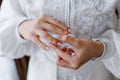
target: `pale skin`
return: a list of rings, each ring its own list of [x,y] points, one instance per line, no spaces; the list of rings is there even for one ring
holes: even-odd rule
[[[61,22],[51,17],[45,15],[41,15],[40,17],[34,20],[27,20],[21,23],[21,26],[20,24],[18,31],[19,29],[19,33],[24,39],[32,41],[34,43],[40,47],[46,50],[50,49],[49,48],[49,46],[44,44],[40,39],[41,37],[46,39],[49,43],[53,43],[54,44],[58,42],[59,41],[48,33],[48,32],[52,32],[61,36],[69,33],[68,31],[68,27]]]
[[[78,39],[73,37],[67,36],[69,35],[64,35],[60,40],[64,42],[68,43],[73,46],[73,51],[71,50],[59,49],[61,48],[54,46],[56,45],[51,44],[50,46],[55,50],[58,55],[57,60],[57,64],[60,66],[68,68],[75,70],[76,70],[82,66],[84,64],[90,60],[94,58],[96,58],[100,57],[103,53],[104,47],[103,43],[102,43],[99,41],[94,41],[82,39]],[[72,54],[68,51],[72,51],[73,52],[74,50],[74,55],[70,55]]]
[[[44,16],[40,16],[38,19],[32,20],[28,20],[23,22],[19,27],[19,32],[20,34],[23,38],[31,41],[37,45],[41,48],[46,49],[44,50],[49,50],[50,47],[52,47],[56,52],[58,56],[57,59],[57,64],[60,66],[76,70],[77,69],[85,63],[90,60],[94,58],[100,57],[102,55],[104,48],[103,43],[102,43],[99,41],[94,41],[74,38],[67,35],[71,32],[68,31],[69,28],[66,25],[59,21],[51,17],[43,15]],[[58,45],[57,43],[59,42],[65,42],[70,44],[74,48],[71,50],[67,50],[67,48],[63,50],[56,46]],[[57,39],[50,35],[48,32],[52,32],[62,37],[58,39]],[[46,45],[38,38],[40,38],[42,37],[47,40],[50,44],[51,45]],[[68,51],[71,51],[75,53],[75,55],[70,55],[72,54]]]

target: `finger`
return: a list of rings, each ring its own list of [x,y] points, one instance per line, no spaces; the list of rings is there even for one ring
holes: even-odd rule
[[[64,48],[63,46],[62,51],[67,52],[67,48],[65,46]]]
[[[69,68],[70,66],[70,64],[65,61],[61,59],[62,60],[57,61],[57,65],[64,67],[65,67]]]
[[[57,61],[61,60],[62,58],[59,56],[57,56]]]
[[[68,30],[69,27],[65,25],[61,22],[51,17],[46,16],[45,18],[47,22],[48,22],[57,26],[58,27],[62,28],[64,30]]]
[[[43,22],[43,24],[42,25],[45,30],[52,32],[57,34],[62,35],[68,34],[68,31],[62,29],[52,24]]]
[[[36,34],[40,36],[41,37],[45,38],[48,42],[53,44],[57,44],[58,40],[50,35],[46,32],[45,31],[40,29],[41,30],[36,30]]]
[[[64,52],[55,46],[51,44],[49,45],[54,49],[56,53],[58,53],[59,56],[64,60],[68,62],[70,62],[72,58],[68,53]]]
[[[57,61],[57,65],[68,68],[75,70],[77,70],[79,67],[78,66],[76,67],[77,66],[71,63],[69,63],[61,59],[62,60]]]
[[[65,61],[59,56],[57,56],[57,65],[64,67],[68,67],[69,63],[68,63]]]
[[[73,45],[75,44],[76,40],[75,38],[67,35],[65,35],[61,37],[60,40],[62,41],[70,44]]]
[[[65,52],[72,53],[74,53],[74,50],[71,48],[63,47],[61,50]]]
[[[38,37],[34,37],[30,40],[32,41],[41,48],[44,48],[42,49],[48,50],[48,46],[47,46],[43,43],[40,41]]]
[[[68,48],[68,52],[70,53],[74,53],[74,50],[72,48]]]

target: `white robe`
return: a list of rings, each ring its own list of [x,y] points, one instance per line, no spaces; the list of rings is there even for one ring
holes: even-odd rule
[[[1,24],[0,31],[0,50],[4,53],[0,56],[4,56],[12,58],[19,58],[25,56],[23,55],[27,55],[31,57],[29,65],[28,78],[28,80],[113,80],[113,76],[110,74],[112,74],[118,78],[120,78],[120,35],[119,16],[118,19],[115,13],[115,9],[117,9],[119,13],[120,9],[120,0],[35,0],[37,1],[31,0],[4,0],[3,3],[2,7],[2,11],[0,13],[0,26]],[[45,51],[42,49],[38,47],[33,43],[32,42],[27,40],[23,40],[19,35],[18,31],[18,27],[22,21],[29,19],[34,19],[38,18],[38,17],[43,14],[54,17],[70,27],[73,33],[77,38],[84,39],[88,39],[99,40],[105,44],[105,49],[103,55],[98,59],[94,61],[90,61],[81,67],[76,71],[60,67],[56,65],[56,53],[53,51]]]
[[[15,63],[13,59],[9,59],[4,57],[0,57],[0,80],[19,80],[19,78],[16,67]],[[0,54],[2,53],[1,51]]]
[[[14,60],[6,58],[0,57],[0,80],[19,80],[19,78],[16,68],[16,64],[15,66]]]

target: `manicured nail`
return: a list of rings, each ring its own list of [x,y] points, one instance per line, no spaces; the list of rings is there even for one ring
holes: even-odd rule
[[[69,28],[68,31],[68,32],[72,34],[72,32]]]

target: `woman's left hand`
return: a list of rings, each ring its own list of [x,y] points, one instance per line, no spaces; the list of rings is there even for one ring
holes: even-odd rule
[[[66,36],[63,36],[60,40],[64,42],[68,43],[72,46],[73,46],[74,55],[67,51],[63,50],[59,48],[54,45],[51,44],[51,47],[54,49],[58,56],[57,60],[57,64],[60,66],[65,67],[76,70],[77,69],[88,61],[94,58],[100,57],[102,55],[104,48],[103,44],[99,41],[84,40],[78,39],[65,35]]]

